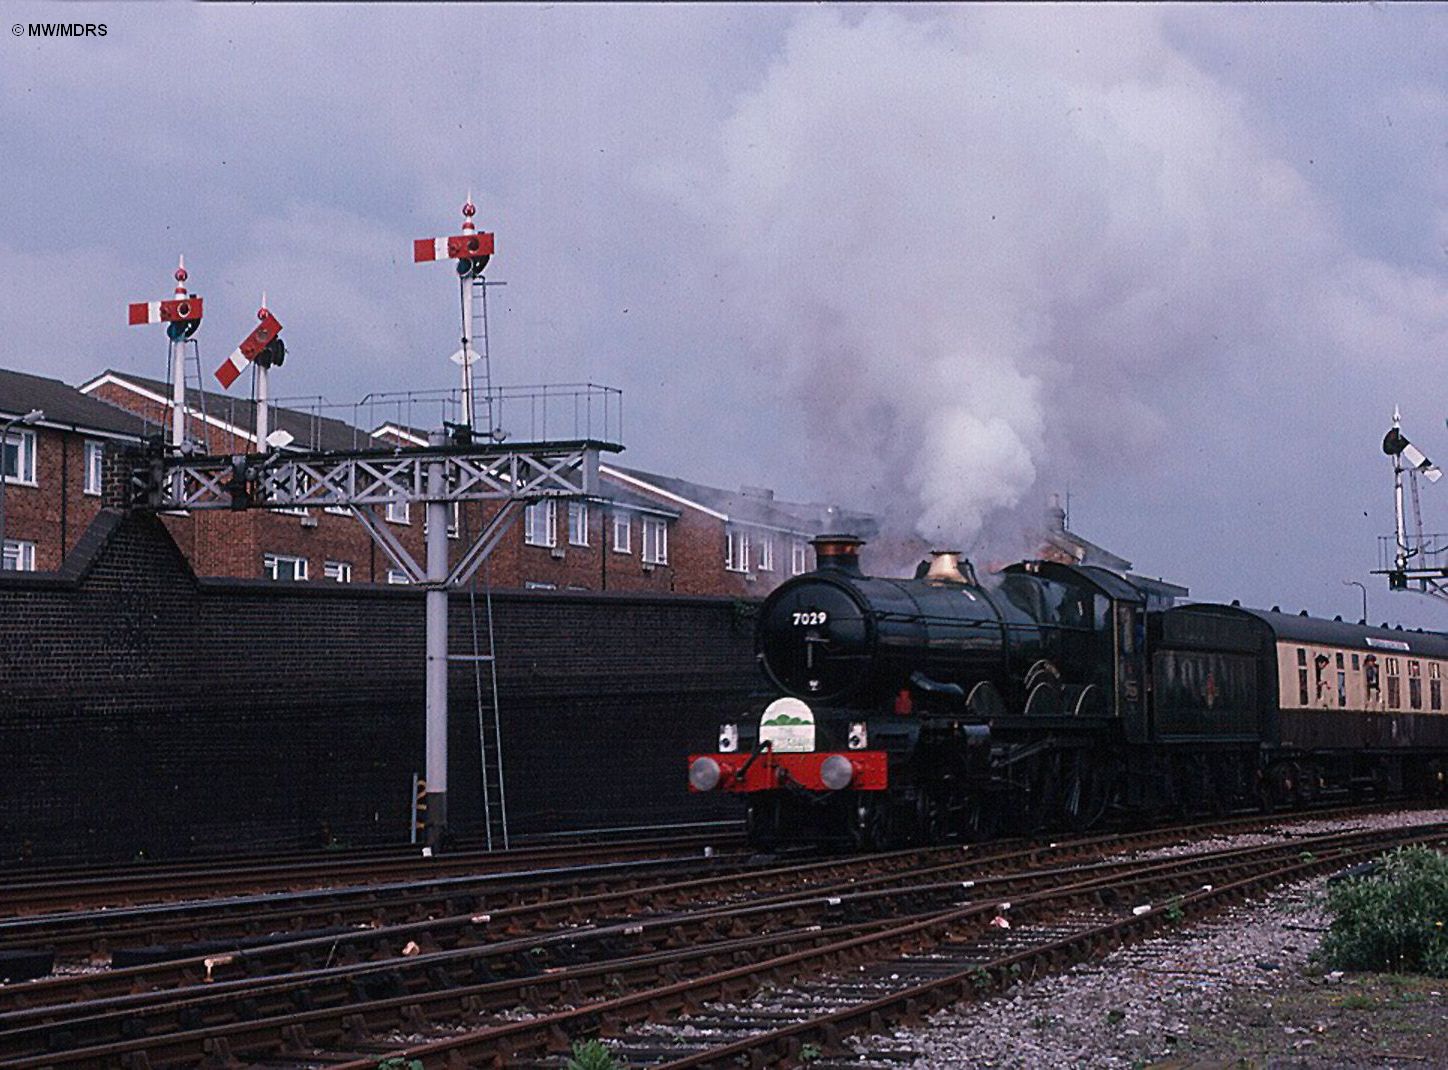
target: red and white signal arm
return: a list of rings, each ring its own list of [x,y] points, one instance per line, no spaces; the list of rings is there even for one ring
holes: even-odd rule
[[[414,263],[453,259],[469,259],[494,255],[494,235],[490,232],[476,232],[452,237],[418,239],[414,241]]]
[[[248,336],[228,357],[214,374],[224,388],[229,388],[250,362],[255,360],[262,351],[277,338],[282,326],[270,312],[264,312],[258,325]]]
[[[179,322],[198,321],[202,318],[203,310],[202,297],[188,296],[183,298],[165,301],[129,303],[129,325],[138,325],[168,322]]]

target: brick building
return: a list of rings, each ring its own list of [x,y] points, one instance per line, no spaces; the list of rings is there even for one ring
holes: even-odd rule
[[[586,501],[545,501],[529,506],[486,563],[485,578],[495,586],[533,589],[762,596],[783,579],[814,567],[808,540],[821,531],[843,527],[867,535],[876,528],[871,518],[824,505],[778,501],[770,490],[754,488],[731,491],[605,462],[600,468],[602,494]],[[406,581],[346,509],[294,511],[204,512],[164,517],[168,529],[198,575],[397,584]],[[424,433],[394,421],[369,429],[294,409],[273,406],[270,425],[293,434],[296,448],[338,450],[426,444]],[[194,390],[188,392],[188,433],[209,455],[255,451],[255,411],[251,401]],[[170,423],[170,391],[165,383],[110,369],[79,387],[85,396],[126,410],[140,420],[143,433],[158,434]],[[414,558],[424,558],[424,523],[404,506],[387,510],[385,521]],[[467,506],[455,510],[449,530],[457,554],[491,517],[490,507]]]
[[[144,423],[133,415],[82,394],[59,380],[0,368],[0,426],[11,425],[0,444],[0,465],[3,469],[3,569],[27,571],[56,571],[100,509],[101,461],[106,443],[140,444]],[[32,424],[19,420],[36,409],[44,414]]]

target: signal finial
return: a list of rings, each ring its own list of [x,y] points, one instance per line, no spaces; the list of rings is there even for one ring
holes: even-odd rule
[[[178,300],[187,296],[187,291],[185,285],[188,275],[184,265],[184,253],[178,257],[178,267],[174,273],[174,277],[176,281],[175,296]]]
[[[465,234],[475,232],[475,225],[473,221],[473,217],[476,212],[476,208],[473,203],[470,189],[462,209],[464,220],[462,229]]]
[[[259,320],[265,320],[269,314],[267,304],[267,296],[265,291],[262,291],[261,302],[257,314]]]

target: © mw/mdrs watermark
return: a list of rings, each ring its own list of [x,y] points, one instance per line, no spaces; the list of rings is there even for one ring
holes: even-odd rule
[[[16,37],[107,37],[107,25],[103,23],[14,23],[11,28],[12,35]]]

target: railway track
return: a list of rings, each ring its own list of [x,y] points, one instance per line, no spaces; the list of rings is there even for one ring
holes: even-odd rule
[[[214,979],[217,959],[228,956],[252,969],[290,953],[305,961],[321,947],[327,956],[383,952],[388,945],[430,940],[443,945],[479,939],[478,916],[488,914],[490,932],[536,930],[651,908],[662,909],[830,879],[839,872],[856,882],[909,867],[923,879],[937,863],[946,870],[964,867],[1036,864],[1049,859],[1080,860],[1098,852],[1183,834],[1181,830],[1156,829],[1021,846],[1008,841],[985,847],[938,847],[769,867],[748,864],[744,857],[724,854],[447,877],[437,876],[410,881],[45,914],[0,921],[0,951],[46,947],[62,962],[117,966],[107,982],[88,980],[93,987],[111,988],[123,977],[135,984],[154,983],[163,972],[184,980],[204,976]],[[1188,827],[1190,836],[1259,825],[1262,818],[1237,818]],[[168,962],[175,964],[138,972],[134,967]],[[0,1010],[9,1005],[7,990],[0,987]]]
[[[1296,876],[1341,867],[1400,841],[1448,838],[1448,826],[1386,832],[1355,830],[1287,837],[1276,843],[1146,860],[1126,853],[1182,840],[1182,830],[964,850],[959,846],[765,868],[515,903],[487,915],[421,919],[338,938],[315,938],[198,960],[0,988],[0,1064],[7,1066],[190,1066],[234,1060],[271,1066],[374,1066],[384,1057],[418,1058],[426,1065],[562,1065],[557,1054],[570,1039],[603,1032],[630,1063],[672,1065],[777,1065],[841,1049],[843,1037],[1068,961]],[[1197,835],[1263,827],[1261,818],[1198,826]]]
[[[119,907],[230,895],[244,895],[327,887],[338,883],[361,884],[464,874],[494,873],[575,864],[581,861],[625,861],[701,852],[707,848],[723,852],[743,851],[743,836],[733,829],[662,838],[640,838],[601,843],[553,843],[502,851],[460,850],[434,856],[417,848],[367,849],[343,852],[313,852],[304,857],[270,856],[163,864],[126,864],[104,868],[86,867],[18,868],[9,872],[0,888],[0,916],[102,907]]]

